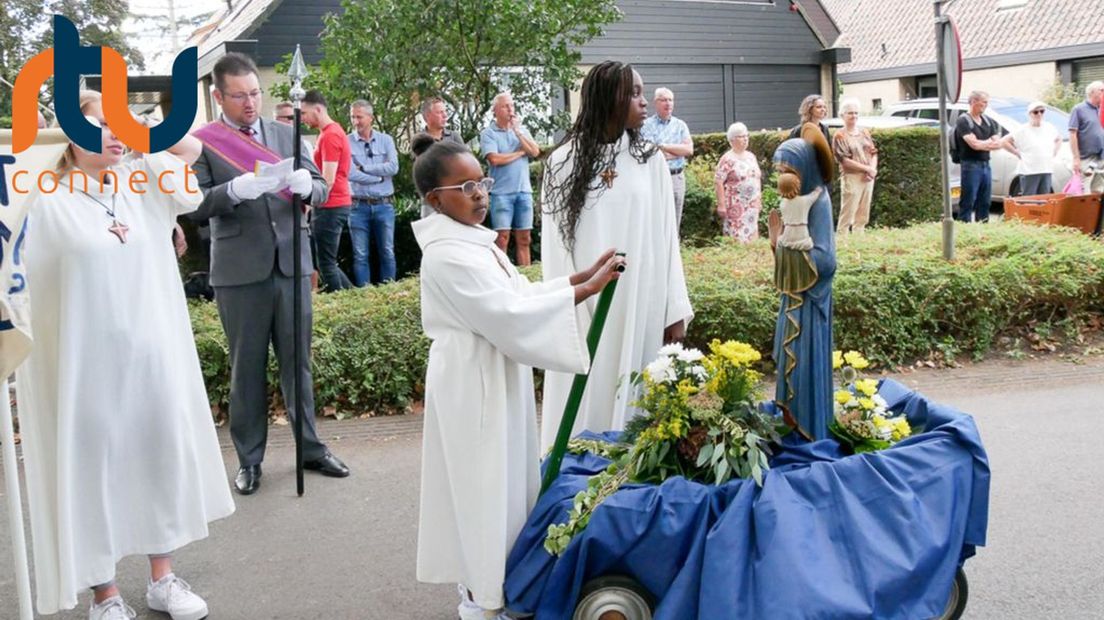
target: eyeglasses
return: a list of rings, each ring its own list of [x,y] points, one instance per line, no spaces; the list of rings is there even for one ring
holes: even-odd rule
[[[263,94],[263,89],[256,89],[247,93],[237,93],[231,94],[223,93],[224,98],[228,99],[236,103],[241,104],[250,99],[259,99]]]
[[[275,120],[289,121],[293,121],[294,119],[294,115],[277,115]]]
[[[374,158],[374,154],[372,149],[371,142],[366,142],[365,144],[365,148],[366,156],[370,159]]]
[[[1030,114],[1035,115],[1041,115],[1045,113],[1045,109],[1038,109],[1030,111]]]
[[[470,180],[460,185],[444,186],[434,188],[430,193],[442,190],[455,189],[461,190],[466,197],[470,197],[474,195],[477,189],[481,189],[485,193],[489,193],[494,184],[494,178],[486,177],[478,181],[474,181]]]

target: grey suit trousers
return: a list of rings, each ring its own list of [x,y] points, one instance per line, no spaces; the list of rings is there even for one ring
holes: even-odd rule
[[[230,415],[230,432],[242,467],[263,462],[267,438],[268,422],[265,413],[268,409],[266,372],[270,341],[277,357],[281,390],[287,408],[289,421],[294,424],[295,416],[303,411],[303,459],[309,461],[323,457],[327,449],[318,438],[315,423],[312,375],[309,363],[300,370],[304,401],[301,408],[294,397],[293,379],[296,366],[293,351],[293,279],[274,269],[269,277],[259,282],[240,285],[215,287],[215,297],[221,321],[229,343],[231,368]],[[300,279],[303,308],[303,337],[301,341],[302,355],[309,358],[312,320],[310,280],[308,275]]]

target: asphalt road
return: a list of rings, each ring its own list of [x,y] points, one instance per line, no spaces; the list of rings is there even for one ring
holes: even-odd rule
[[[176,571],[208,599],[213,619],[454,620],[456,597],[454,587],[418,584],[414,576],[420,449],[419,417],[320,423],[320,432],[354,471],[350,479],[332,480],[308,473],[306,497],[295,498],[290,433],[287,428],[273,429],[262,488],[257,495],[237,499],[238,511],[230,518],[212,524],[211,536],[178,552]],[[895,377],[935,399],[974,414],[989,454],[993,474],[988,545],[965,565],[971,587],[967,619],[1104,618],[1104,475],[1101,425],[1104,420],[1104,357],[1077,364],[1059,360],[985,363],[955,370],[919,371]],[[166,618],[146,611],[144,597],[146,562],[141,558],[126,558],[119,566],[118,581],[124,596],[143,618]],[[8,530],[0,530],[0,619],[17,618]],[[224,429],[221,436],[229,476],[236,466]],[[86,597],[79,608],[53,617],[67,619],[86,618]]]

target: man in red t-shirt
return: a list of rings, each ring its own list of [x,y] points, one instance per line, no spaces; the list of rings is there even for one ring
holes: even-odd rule
[[[343,229],[347,226],[352,204],[348,175],[351,162],[351,153],[344,129],[329,116],[325,99],[316,89],[307,92],[302,103],[302,119],[308,126],[321,130],[314,153],[314,160],[330,189],[327,200],[314,211],[312,225],[315,247],[324,290],[332,291],[353,287],[351,281],[338,265],[337,256]]]

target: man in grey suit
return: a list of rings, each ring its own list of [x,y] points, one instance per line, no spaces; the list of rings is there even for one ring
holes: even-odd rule
[[[290,419],[302,413],[304,467],[335,477],[348,476],[349,470],[317,437],[309,356],[312,318],[309,274],[312,270],[306,217],[300,230],[302,278],[294,283],[291,193],[300,195],[308,206],[322,204],[329,190],[319,172],[307,156],[301,156],[300,169],[288,177],[287,191],[277,191],[277,180],[252,173],[254,160],[273,162],[293,154],[293,129],[285,124],[261,119],[262,93],[254,63],[247,56],[231,53],[220,59],[214,67],[215,99],[223,109],[221,118],[195,132],[205,146],[194,168],[205,198],[192,218],[210,221],[212,242],[210,276],[220,317],[229,343],[231,367],[230,432],[241,464],[234,485],[239,494],[250,495],[259,487],[266,442],[268,410],[266,368],[270,341],[277,355],[281,386]],[[302,291],[304,333],[301,342],[304,363],[297,365],[293,354],[293,296],[296,283]],[[298,371],[305,392],[302,406],[294,401],[293,378]]]

